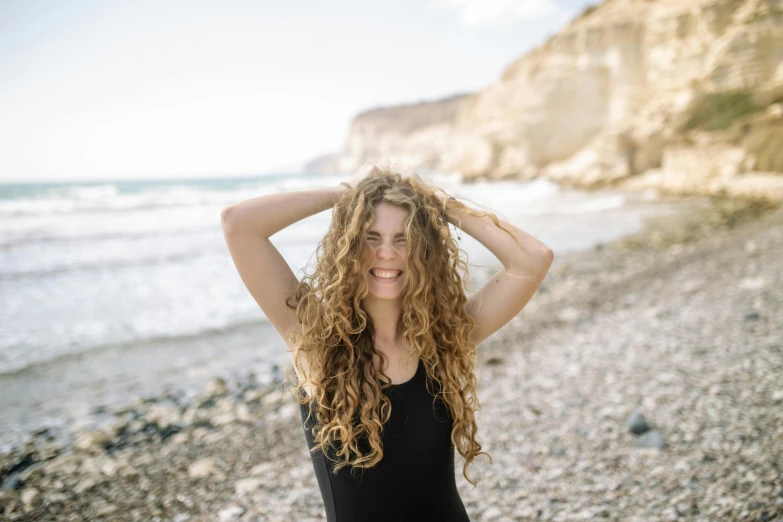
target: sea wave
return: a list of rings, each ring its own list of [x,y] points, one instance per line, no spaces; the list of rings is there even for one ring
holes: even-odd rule
[[[78,235],[64,235],[60,232],[52,233],[51,229],[16,230],[17,237],[10,236],[6,238],[0,238],[0,251],[9,250],[36,245],[72,243],[78,241],[93,241],[97,242],[109,240],[139,240],[159,237],[191,235],[202,235],[206,232],[216,229],[217,225],[205,225],[205,226],[170,229],[155,231],[146,230],[137,232],[105,232],[91,233],[87,231]]]
[[[210,249],[201,247],[188,251],[181,251],[165,256],[154,256],[137,257],[130,259],[108,260],[102,260],[95,262],[76,263],[65,266],[57,266],[41,269],[9,271],[0,274],[0,282],[36,279],[66,274],[74,274],[78,273],[109,270],[114,271],[127,268],[134,268],[146,266],[169,264],[192,260],[205,255],[225,253],[225,247],[218,247]]]
[[[308,186],[308,180],[297,180],[272,179],[250,181],[222,186],[177,184],[161,185],[154,184],[137,186],[133,189],[117,184],[54,187],[12,198],[0,199],[0,217],[45,216],[80,213],[89,214],[114,212],[114,213],[172,207],[219,205],[225,206],[250,197],[277,192],[287,183],[295,183],[303,188]]]
[[[52,198],[20,199],[0,202],[0,217],[17,217],[77,214],[118,213],[131,212],[164,208],[175,208],[214,205],[228,205],[242,199],[246,196],[246,191],[235,193],[215,193],[183,190],[184,191],[152,192],[140,195],[122,195],[110,198],[92,199],[74,199]]]
[[[66,362],[90,357],[104,351],[136,349],[153,346],[158,344],[192,340],[201,337],[218,336],[238,332],[244,329],[256,328],[270,322],[262,314],[255,319],[236,322],[219,327],[206,328],[185,334],[170,336],[161,335],[139,338],[129,341],[88,346],[72,352],[60,352],[47,359],[7,361],[0,365],[0,378],[7,377],[17,377]]]

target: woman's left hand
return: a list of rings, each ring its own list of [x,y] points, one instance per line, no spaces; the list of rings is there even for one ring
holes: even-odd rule
[[[413,184],[420,187],[433,192],[438,199],[443,204],[445,209],[446,202],[448,199],[452,199],[448,195],[444,190],[431,185],[426,182],[415,172],[412,172],[406,175],[406,179],[412,180]]]

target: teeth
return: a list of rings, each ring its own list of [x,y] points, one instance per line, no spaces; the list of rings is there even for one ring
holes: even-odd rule
[[[399,271],[395,272],[391,271],[383,271],[373,270],[371,273],[377,277],[384,278],[393,278],[400,274],[400,272]]]

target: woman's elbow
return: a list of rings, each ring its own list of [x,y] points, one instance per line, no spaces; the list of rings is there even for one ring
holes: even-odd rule
[[[553,262],[554,258],[554,253],[551,249],[547,248],[540,252],[539,260],[540,266],[540,270],[544,276],[549,270]]]
[[[220,215],[220,221],[222,229],[226,232],[228,232],[231,225],[230,214],[231,216],[232,206],[229,206],[222,209]]]

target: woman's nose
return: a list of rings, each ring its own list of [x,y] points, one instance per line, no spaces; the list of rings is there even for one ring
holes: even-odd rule
[[[380,258],[387,259],[392,259],[396,257],[397,253],[396,249],[392,246],[385,243],[378,247],[376,251],[376,255]]]

